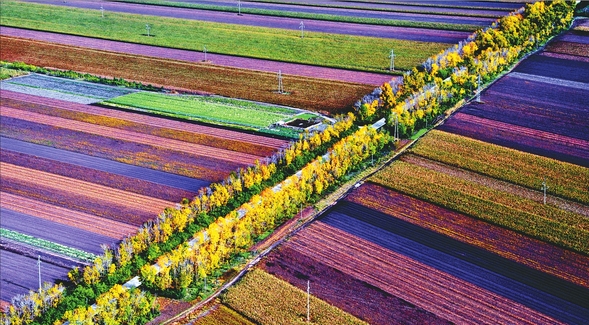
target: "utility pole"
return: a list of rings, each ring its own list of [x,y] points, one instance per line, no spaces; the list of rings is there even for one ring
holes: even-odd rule
[[[310,280],[308,280],[307,283],[307,323],[311,322],[310,321]]]
[[[389,56],[390,60],[390,71],[394,71],[395,70],[394,65],[394,60],[395,54],[394,56],[394,51],[392,48]]]
[[[147,35],[149,38],[150,35],[150,27],[147,23],[146,26]]]
[[[238,0],[238,16],[239,16],[243,15],[241,13],[241,2],[242,1]]]
[[[478,87],[477,91],[476,102],[478,103],[482,103],[480,95],[481,95],[481,78],[480,73],[477,78]]]
[[[38,263],[37,261],[38,269],[38,277],[39,287],[39,291],[40,293],[42,288],[41,271],[41,264],[40,255],[38,255]]]
[[[101,5],[100,9],[101,11],[101,15],[103,19],[104,17],[104,10],[103,5]]]
[[[299,27],[299,28],[301,31],[301,38],[304,38],[304,29],[305,27],[303,22],[301,20]]]
[[[542,188],[541,188],[543,191],[543,204],[546,204],[546,192],[548,188],[548,186],[546,184],[546,179],[544,176],[544,179],[542,183]]]
[[[284,93],[282,77],[281,71],[280,69],[277,76],[278,78],[278,92],[279,94],[283,94]]]
[[[206,63],[207,59],[207,50],[206,46],[203,46],[204,50],[203,48],[204,56],[204,60]]]
[[[396,113],[394,113],[394,128],[393,141],[395,142],[399,140],[398,122],[398,117]]]

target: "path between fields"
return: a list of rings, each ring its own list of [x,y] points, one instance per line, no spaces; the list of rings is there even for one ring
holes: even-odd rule
[[[402,160],[409,163],[423,167],[455,177],[480,184],[496,190],[505,192],[531,200],[538,202],[543,202],[543,193],[539,190],[533,190],[508,182],[499,180],[473,172],[451,166],[438,162],[410,154],[404,156]],[[552,204],[561,209],[566,210],[589,217],[589,207],[581,204],[550,195],[546,195],[546,200],[547,204]]]
[[[211,53],[207,53],[207,64],[270,72],[276,72],[280,71],[284,74],[340,81],[373,85],[378,86],[395,78],[400,78],[391,75],[356,71],[275,61],[242,57]],[[18,37],[67,45],[139,55],[153,57],[193,62],[203,62],[204,54],[199,51],[184,50],[115,41],[63,34],[22,29],[2,26],[0,34],[6,36]]]

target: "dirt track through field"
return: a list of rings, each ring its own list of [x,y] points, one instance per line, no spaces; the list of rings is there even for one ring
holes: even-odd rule
[[[84,122],[77,121],[14,109],[6,107],[2,107],[1,116],[11,117],[32,122],[44,124],[76,131],[88,133],[105,137],[124,140],[168,149],[181,152],[185,152],[193,155],[206,157],[249,165],[254,163],[258,159],[263,158],[258,156],[226,150],[170,139],[129,131],[111,128]]]
[[[121,239],[130,234],[134,234],[138,229],[134,226],[85,213],[68,209],[29,198],[20,196],[5,192],[0,192],[2,197],[1,206],[14,211],[28,214],[40,218],[62,224],[76,227],[83,230],[89,231],[116,239]]]
[[[277,73],[280,69],[283,74],[332,80],[365,84],[378,86],[394,78],[400,78],[391,75],[347,70],[291,63],[218,54],[207,52],[207,60],[211,62],[205,65],[216,65],[253,70],[257,70]],[[141,55],[159,58],[195,62],[203,62],[204,54],[199,51],[184,50],[137,44],[78,36],[14,28],[2,26],[0,30],[0,35],[18,37],[66,45],[77,46],[100,50],[105,50],[130,54]]]

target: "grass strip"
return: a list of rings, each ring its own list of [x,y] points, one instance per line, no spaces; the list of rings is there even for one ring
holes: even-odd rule
[[[7,68],[3,67],[0,66],[0,80],[3,80],[19,76],[26,75],[28,74],[28,72],[20,70]]]
[[[2,25],[16,27],[70,34],[157,46],[200,51],[206,46],[208,53],[216,53],[337,68],[384,73],[388,73],[389,63],[388,54],[393,47],[396,55],[395,64],[399,70],[407,70],[419,64],[426,58],[437,53],[449,45],[444,43],[436,43],[309,32],[301,39],[299,31],[208,22],[153,16],[108,12],[102,18],[99,10],[80,9],[11,1],[2,1]],[[146,24],[150,25],[150,37],[147,36]]]
[[[222,298],[223,303],[250,319],[259,324],[307,324],[306,317],[306,305],[307,297],[306,292],[276,277],[258,269],[253,269],[240,282],[230,288]],[[315,324],[366,324],[366,323],[312,295],[310,298],[311,322]]]
[[[444,30],[469,31],[474,31],[481,26],[466,24],[438,23],[433,23],[416,22],[409,20],[399,20],[343,16],[328,14],[317,14],[301,12],[242,7],[241,14],[252,14],[279,17],[307,19],[328,21],[357,23],[387,26],[420,27],[424,24],[428,24],[424,28],[428,28]],[[383,12],[422,14],[449,16],[460,16],[486,18],[499,18],[503,15],[497,14],[478,14],[460,13],[404,9],[370,8],[355,6],[332,5],[310,4],[295,4],[298,6],[328,8],[360,10],[367,10]],[[165,6],[206,10],[238,13],[239,9],[235,5],[227,6],[211,5],[160,0],[114,0],[118,2],[137,3],[144,4]],[[274,2],[272,3],[293,4],[293,3]]]
[[[384,186],[427,201],[524,234],[529,236],[579,252],[589,255],[589,220],[584,216],[557,208],[551,205],[546,205],[505,192],[497,191],[482,185],[470,181],[458,179],[448,175],[415,165],[403,162],[397,161],[374,176],[371,181]]]
[[[284,110],[275,110],[271,108],[265,109],[262,105],[245,107],[212,102],[201,101],[198,97],[186,96],[172,96],[164,94],[145,92],[139,92],[104,101],[104,103],[133,108],[137,108],[148,111],[175,117],[186,118],[208,122],[217,122],[240,126],[248,128],[259,129],[268,127],[272,124],[293,116],[297,113],[293,110],[288,113]]]
[[[547,193],[553,195],[572,200],[585,204],[589,204],[589,169],[584,167],[508,148],[450,133],[437,130],[432,130],[429,134],[419,141],[410,151],[414,154],[449,165],[472,171],[495,178],[540,191],[544,177],[548,186]]]
[[[5,238],[49,251],[70,257],[79,260],[87,262],[92,262],[97,256],[91,253],[80,250],[35,237],[18,232],[14,231],[4,228],[0,228],[0,235]]]
[[[481,10],[504,11],[512,11],[515,9],[506,7],[503,8],[497,7],[467,6],[463,5],[435,3],[424,3],[420,1],[412,2],[390,2],[386,1],[366,0],[341,0],[341,2],[351,2],[358,3],[377,4],[397,5],[408,6],[430,7],[441,8],[464,9],[477,9]],[[268,0],[250,0],[253,2],[278,2],[280,1]],[[520,2],[518,0],[511,2]],[[478,2],[485,2],[483,0]],[[508,0],[503,2],[509,2]],[[490,1],[493,2],[498,2],[496,1]]]

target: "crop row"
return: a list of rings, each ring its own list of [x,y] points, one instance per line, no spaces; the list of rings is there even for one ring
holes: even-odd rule
[[[410,151],[414,154],[450,165],[465,169],[540,191],[544,180],[548,186],[547,193],[589,204],[589,193],[586,187],[589,182],[589,169],[584,167],[528,153],[515,150],[454,134],[436,130],[432,130],[429,134],[421,139]]]
[[[282,105],[335,113],[349,107],[359,98],[372,90],[373,86],[283,75],[284,90],[290,94],[286,95],[277,93],[277,83],[276,74],[250,70],[246,70],[194,63],[190,63],[88,49],[0,36],[3,45],[0,51],[0,59],[10,61],[20,61],[39,66],[49,66],[65,70],[83,71],[91,74],[111,76],[185,90],[207,92],[229,97],[246,99]],[[79,58],[85,58],[83,63]]]
[[[421,62],[423,58],[445,48],[448,44],[422,42],[310,32],[302,39],[297,31],[230,24],[213,23],[193,20],[110,12],[103,19],[98,10],[93,10],[4,1],[3,6],[3,24],[12,27],[30,28],[135,43],[140,43],[175,48],[180,46],[185,49],[201,51],[205,45],[210,52],[272,60],[366,71],[385,72],[389,65],[386,55],[393,47],[398,54],[397,67],[404,69],[409,69]],[[152,27],[151,33],[155,37],[145,37],[146,18]],[[345,55],[333,55],[334,51]]]
[[[561,41],[551,43],[548,47],[547,45],[546,51],[551,52],[565,54],[578,56],[583,57],[589,57],[589,53],[587,50],[587,44],[578,43]]]
[[[245,153],[238,153],[231,151],[195,144],[182,142],[177,140],[165,138],[161,138],[147,134],[111,128],[93,124],[49,116],[42,114],[20,110],[16,110],[8,107],[2,107],[2,116],[4,116],[41,124],[64,128],[74,131],[88,133],[104,137],[109,138],[138,143],[151,146],[158,146],[165,149],[187,153],[196,156],[202,156],[223,161],[228,161],[246,165],[253,164],[259,157]]]
[[[266,324],[306,324],[306,293],[286,282],[258,269],[253,269],[239,283],[229,289],[222,299],[223,303],[257,323]],[[367,324],[311,295],[310,302],[310,319],[315,324]]]
[[[462,113],[457,113],[440,127],[440,130],[468,137],[506,147],[571,163],[586,167],[589,167],[589,141],[578,138],[569,137],[539,130],[479,117],[473,115]]]
[[[488,221],[542,240],[584,253],[589,252],[589,223],[586,217],[572,212],[562,210],[550,205],[545,205],[507,192],[497,191],[476,183],[455,178],[429,169],[399,161],[386,168],[371,178],[373,182],[477,218]]]
[[[3,186],[3,190],[13,194],[41,200],[67,208],[82,211],[87,213],[100,215],[110,219],[138,226],[158,213],[163,209],[174,204],[173,202],[156,199],[74,179],[34,170],[10,164],[4,163],[1,166]]]
[[[42,114],[114,128],[118,128],[139,133],[144,133],[159,137],[168,138],[191,143],[228,150],[255,154],[256,156],[263,157],[271,156],[276,149],[284,147],[287,142],[283,140],[271,138],[207,126],[154,117],[147,115],[128,112],[93,106],[81,105],[13,92],[0,90],[3,99],[2,105],[12,108],[25,110]]]
[[[107,104],[113,104],[117,106],[143,110],[159,114],[193,120],[215,123],[220,123],[239,126],[249,128],[259,129],[268,127],[272,124],[282,120],[287,120],[292,117],[295,113],[294,111],[286,112],[280,112],[242,107],[203,102],[197,98],[163,95],[165,94],[140,92],[111,99],[105,102]]]
[[[173,202],[179,201],[184,198],[190,198],[196,195],[196,191],[189,191],[144,180],[103,171],[81,166],[78,164],[72,164],[59,160],[46,159],[38,156],[20,153],[2,149],[0,161],[11,164],[72,178],[105,186],[146,196]]]
[[[98,217],[97,216],[78,211],[68,209],[26,197],[16,195],[2,191],[2,207],[18,212],[28,214],[43,219],[73,227],[105,236],[117,239],[121,239],[128,235],[137,231],[136,227],[125,223]]]
[[[54,252],[80,260],[88,262],[93,261],[96,256],[94,254],[83,251],[46,240],[37,237],[31,236],[7,229],[3,228],[0,228],[0,234],[5,238],[36,247]]]
[[[315,222],[289,241],[286,245],[303,254],[320,260],[325,264],[396,296],[439,316],[460,323],[508,323],[512,322],[532,324],[555,321],[531,309],[430,266],[391,250],[382,247],[368,239],[379,235],[366,228],[354,229],[358,233],[362,232],[362,237],[351,235],[345,229],[337,228],[321,222]]]
[[[62,128],[1,116],[3,127],[0,132],[3,136],[29,142],[37,143],[56,148],[133,165],[185,176],[207,181],[213,181],[220,180],[231,172],[244,165],[226,161],[222,164],[217,160],[206,157],[190,155],[182,152],[172,151],[159,147],[143,145],[136,142],[116,140],[112,138],[107,138],[87,133],[74,131]]]
[[[465,243],[487,250],[505,258],[580,285],[589,289],[589,268],[587,268],[589,261],[586,256],[528,237],[517,232],[500,227],[401,193],[389,189],[372,183],[366,183],[345,198],[346,200],[383,213],[444,235]]]
[[[365,282],[355,278],[350,274],[341,272],[333,267],[325,265],[319,260],[286,246],[282,245],[269,254],[262,262],[261,269],[293,285],[302,290],[306,290],[307,280],[311,282],[311,290],[316,297],[371,324],[378,325],[391,325],[391,320],[395,320],[395,324],[448,324],[449,322],[431,313],[426,311]]]

